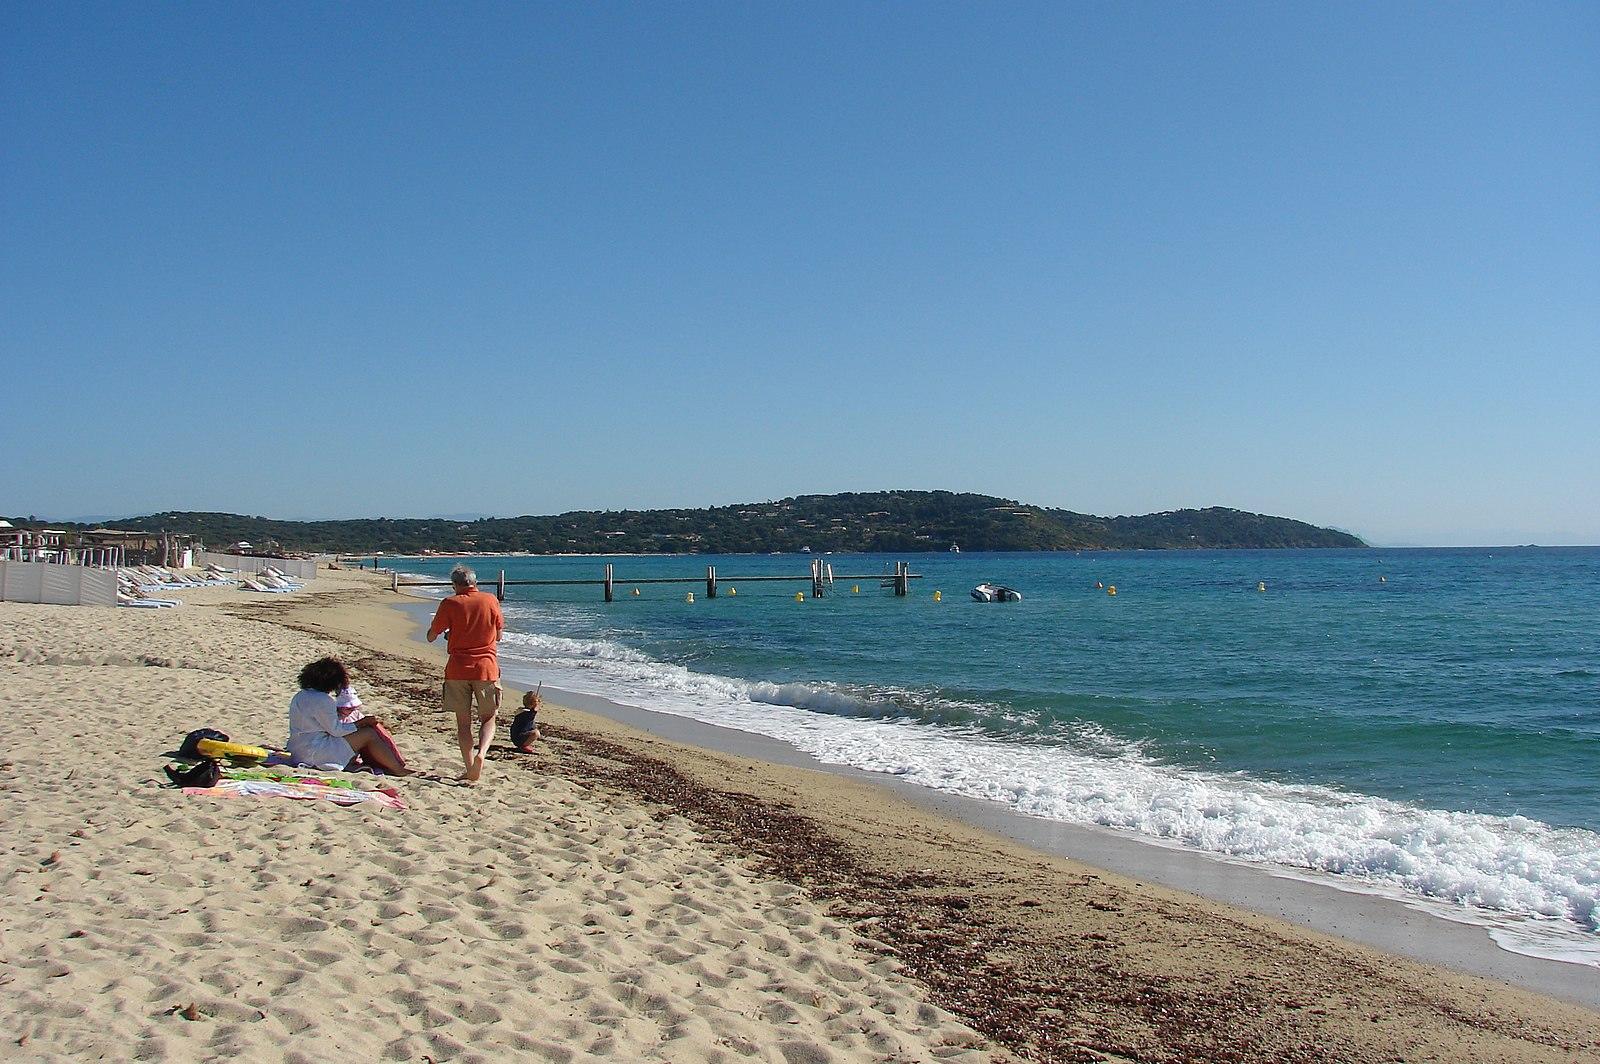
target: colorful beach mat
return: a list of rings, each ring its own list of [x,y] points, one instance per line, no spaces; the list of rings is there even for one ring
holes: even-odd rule
[[[288,771],[280,769],[257,769],[225,768],[222,772],[224,780],[245,780],[290,783],[302,783],[348,789],[360,788],[361,784],[354,779],[324,776],[302,771]]]
[[[253,779],[228,779],[211,788],[187,787],[182,792],[187,795],[229,798],[254,797],[279,797],[300,800],[321,800],[343,805],[370,803],[389,809],[403,810],[408,807],[393,788],[366,790],[333,785],[313,779],[289,781]]]

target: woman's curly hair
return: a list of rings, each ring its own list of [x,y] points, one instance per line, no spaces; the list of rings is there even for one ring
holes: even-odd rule
[[[325,657],[307,665],[300,671],[298,679],[299,687],[303,690],[313,690],[333,694],[350,684],[350,678],[345,667],[337,658]]]

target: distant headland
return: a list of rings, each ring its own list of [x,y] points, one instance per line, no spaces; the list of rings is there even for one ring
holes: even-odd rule
[[[888,491],[798,496],[781,500],[694,509],[577,511],[555,515],[462,520],[445,518],[290,521],[222,513],[165,512],[106,522],[111,527],[186,533],[211,544],[246,542],[289,550],[340,553],[496,553],[573,554],[839,552],[1022,551],[1137,549],[1247,549],[1366,547],[1355,535],[1290,519],[1219,507],[1179,510],[1136,516],[1102,517],[976,494],[941,491]]]

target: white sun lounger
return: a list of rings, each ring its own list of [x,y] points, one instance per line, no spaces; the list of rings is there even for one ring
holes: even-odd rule
[[[183,605],[182,600],[172,600],[148,598],[142,598],[119,593],[117,597],[118,605],[128,607],[161,609],[178,607]]]
[[[274,587],[249,578],[244,578],[241,583],[244,589],[258,592],[284,594],[290,593],[296,589],[284,587]]]

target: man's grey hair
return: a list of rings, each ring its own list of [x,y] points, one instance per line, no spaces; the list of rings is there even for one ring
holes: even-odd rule
[[[478,582],[476,574],[473,569],[463,564],[458,564],[452,569],[450,576],[452,583],[458,587],[476,587]]]

